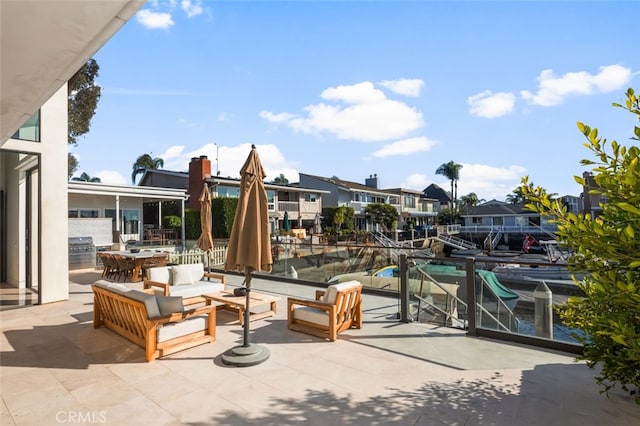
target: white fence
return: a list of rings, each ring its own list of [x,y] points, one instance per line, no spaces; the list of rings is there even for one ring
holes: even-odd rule
[[[206,252],[199,249],[194,249],[178,253],[179,252],[169,253],[169,262],[176,264],[183,264],[204,263],[205,268],[219,266],[223,265],[226,257],[227,245],[223,246],[216,246],[211,250]]]

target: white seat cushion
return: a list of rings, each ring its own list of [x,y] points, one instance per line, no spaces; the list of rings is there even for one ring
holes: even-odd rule
[[[180,322],[164,324],[157,329],[157,339],[158,343],[199,331],[207,330],[208,326],[208,315],[200,315]]]
[[[298,320],[301,320],[317,324],[327,326],[328,328],[329,322],[329,316],[327,312],[322,310],[317,309],[312,307],[305,306],[296,307],[293,311],[293,317]]]
[[[224,290],[224,284],[215,282],[200,281],[192,285],[172,286],[170,289],[170,296],[180,296],[186,298],[200,296],[204,294],[214,293],[219,292]]]
[[[338,291],[346,290],[347,289],[361,285],[361,282],[355,281],[350,281],[332,285],[328,286],[323,296],[322,301],[331,304],[335,304]]]

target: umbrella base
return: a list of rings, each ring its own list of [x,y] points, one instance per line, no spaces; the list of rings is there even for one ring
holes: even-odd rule
[[[222,355],[222,362],[227,365],[234,365],[240,367],[246,367],[259,364],[265,361],[269,358],[270,354],[269,350],[266,347],[254,344],[250,344],[247,346],[238,346],[231,349]]]

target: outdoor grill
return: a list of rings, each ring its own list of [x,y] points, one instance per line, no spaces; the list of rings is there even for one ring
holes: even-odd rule
[[[71,237],[68,239],[69,255],[69,269],[71,270],[75,269],[94,268],[96,267],[96,248],[91,237]]]

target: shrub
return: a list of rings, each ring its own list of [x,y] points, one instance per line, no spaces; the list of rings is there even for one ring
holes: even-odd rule
[[[223,197],[217,197],[212,200],[212,233],[214,238],[229,238],[233,224],[235,213],[239,198]]]
[[[572,249],[574,254],[569,261],[569,270],[588,272],[586,279],[575,282],[584,291],[585,297],[571,297],[566,304],[559,307],[559,313],[565,324],[585,331],[585,336],[574,336],[584,347],[582,358],[590,368],[600,365],[602,369],[595,379],[605,394],[618,385],[640,404],[640,291],[640,150],[637,146],[625,147],[612,140],[609,154],[606,139],[599,138],[597,129],[578,123],[578,128],[588,141],[584,144],[595,156],[597,160],[582,160],[581,165],[592,166],[592,174],[595,187],[590,188],[590,194],[600,194],[606,202],[601,203],[602,213],[596,217],[582,213],[577,215],[567,211],[560,201],[553,201],[543,188],[529,186],[527,177],[523,179],[521,188],[528,202],[529,208],[553,219],[558,225],[557,235],[560,242]],[[629,111],[640,120],[640,101],[632,89],[627,89],[625,105],[613,104]],[[634,125],[633,140],[640,140],[640,127]],[[584,178],[574,177],[579,184],[588,185]]]

